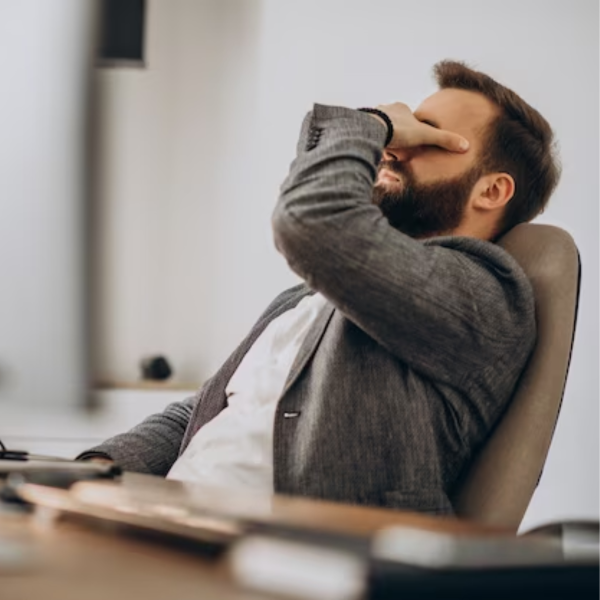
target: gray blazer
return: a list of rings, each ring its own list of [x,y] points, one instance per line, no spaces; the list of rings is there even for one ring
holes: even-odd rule
[[[296,305],[305,296],[318,290],[328,301],[311,328],[292,367],[279,401],[274,422],[274,488],[275,492],[353,503],[411,509],[436,513],[452,513],[449,497],[462,471],[503,412],[535,343],[534,297],[528,279],[512,257],[495,244],[468,237],[438,237],[419,242],[393,229],[370,197],[387,130],[371,116],[346,108],[315,105],[304,121],[295,158],[273,214],[273,229],[277,248],[306,283],[283,292],[271,304],[233,354],[195,396],[145,420],[129,432],[112,438],[84,455],[104,453],[129,470],[165,475],[197,431],[226,407],[225,387],[247,351],[270,321]]]

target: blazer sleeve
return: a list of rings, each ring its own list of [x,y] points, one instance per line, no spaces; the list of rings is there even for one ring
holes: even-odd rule
[[[401,360],[433,379],[454,385],[472,370],[485,367],[492,357],[508,350],[521,340],[532,335],[533,296],[527,278],[515,261],[503,250],[490,242],[463,237],[436,238],[434,242],[415,240],[390,226],[380,209],[371,202],[373,185],[386,134],[385,128],[368,114],[346,108],[315,105],[304,121],[295,159],[285,180],[272,219],[275,244],[290,266],[312,288],[323,294],[350,320]]]
[[[127,432],[115,436],[79,455],[76,459],[83,460],[98,457],[111,459],[118,463],[125,470],[158,475],[166,475],[179,456],[184,436],[197,405],[202,402],[209,389],[209,385],[214,378],[210,378],[195,395],[183,401],[170,404],[163,412],[149,416],[142,422]],[[270,321],[278,310],[308,293],[307,287],[303,283],[284,291],[274,299],[260,317],[255,327],[266,320]],[[235,363],[239,362],[247,349],[247,344],[242,342],[222,368],[226,368],[231,361]]]
[[[197,394],[180,402],[170,404],[163,412],[149,416],[142,422],[127,432],[113,437],[79,455],[77,460],[84,460],[97,456],[111,459],[120,465],[124,470],[163,476],[166,475],[178,457],[182,440],[193,410],[202,393],[202,388]]]

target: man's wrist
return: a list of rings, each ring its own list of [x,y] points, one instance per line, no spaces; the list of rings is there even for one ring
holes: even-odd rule
[[[386,138],[384,143],[384,147],[387,147],[393,139],[394,132],[394,128],[391,120],[389,116],[384,112],[378,109],[365,107],[357,109],[358,111],[363,112],[370,115],[371,117],[375,118],[386,127],[387,133]]]

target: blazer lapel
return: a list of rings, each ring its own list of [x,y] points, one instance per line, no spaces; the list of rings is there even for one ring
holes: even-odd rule
[[[306,296],[313,293],[308,287],[304,287],[270,310],[261,317],[250,332],[219,370],[196,395],[197,401],[186,429],[180,449],[180,454],[183,452],[195,434],[201,427],[219,414],[227,405],[225,390],[228,383],[246,354],[251,347],[270,322],[288,310],[293,308]]]
[[[316,319],[310,328],[296,356],[289,373],[281,396],[283,396],[295,382],[315,352],[328,324],[334,313],[335,307],[328,302],[319,312]]]

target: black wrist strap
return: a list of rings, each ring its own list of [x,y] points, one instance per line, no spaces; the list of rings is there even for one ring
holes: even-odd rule
[[[381,118],[385,123],[387,127],[387,133],[385,142],[384,147],[388,146],[392,139],[394,134],[394,129],[391,120],[387,114],[380,110],[373,108],[359,108],[358,111],[366,113],[375,115]]]

